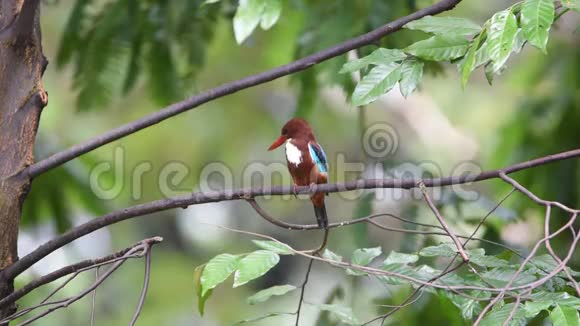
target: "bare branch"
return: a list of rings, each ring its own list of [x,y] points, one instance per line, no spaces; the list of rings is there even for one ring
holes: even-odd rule
[[[433,212],[435,216],[445,231],[453,241],[456,247],[464,262],[468,262],[469,258],[465,252],[462,245],[456,235],[451,231],[449,227],[432,201],[427,192],[425,185],[421,182],[419,185],[424,198],[426,201],[429,207]]]
[[[90,322],[91,326],[94,326],[95,322],[95,314],[96,298],[97,290],[96,287],[92,294],[91,307],[91,313]],[[95,279],[98,279],[99,275],[99,267],[95,268]]]
[[[66,266],[43,276],[30,282],[21,288],[15,291],[11,294],[0,300],[0,308],[18,300],[35,289],[41,286],[52,282],[67,275],[75,273],[74,278],[81,272],[114,262],[120,258],[125,259],[124,257],[127,252],[134,248],[142,246],[145,244],[154,244],[162,241],[161,237],[152,237],[154,238],[145,239],[131,246],[109,255],[95,259],[85,260],[72,265]],[[61,286],[64,286],[73,279],[71,278]],[[45,302],[50,296],[44,300]]]
[[[514,287],[510,288],[519,275],[524,270],[525,266],[533,257],[541,245],[548,240],[553,238],[565,230],[572,226],[577,217],[575,213],[566,224],[556,231],[544,237],[536,243],[526,258],[520,265],[518,269],[497,296],[488,303],[488,304],[479,315],[474,324],[476,326],[480,323],[484,316],[495,303],[502,299],[505,293],[510,289],[519,289],[522,287]],[[558,264],[557,268],[538,280],[526,285],[526,288],[532,289],[541,285],[565,268],[567,263],[572,256],[577,243],[580,237],[576,236],[568,253],[567,257]]]
[[[136,253],[141,252],[145,255],[149,255],[152,245],[161,241],[161,238],[155,237],[157,241],[143,242],[138,246],[132,248],[122,256],[124,259],[117,261],[90,286],[77,295],[64,300],[57,301],[53,307],[49,308],[41,313],[22,322],[19,326],[22,326],[30,324],[39,319],[59,309],[64,308],[81,299],[88,294],[92,292],[99,286],[115,271],[124,263]]]
[[[296,321],[295,325],[298,326],[299,324],[301,308],[303,303],[306,286],[309,278],[314,260],[310,258],[308,265],[304,280],[301,286],[301,290],[297,309],[295,315],[296,313]],[[325,230],[328,231],[328,229]]]
[[[134,326],[142,310],[145,300],[149,286],[150,277],[151,261],[151,251],[146,252],[145,267],[144,282],[143,286],[138,305],[129,326]]]

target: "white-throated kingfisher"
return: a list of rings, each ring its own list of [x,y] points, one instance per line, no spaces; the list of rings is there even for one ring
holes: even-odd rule
[[[275,142],[270,146],[268,150],[273,150],[285,143],[287,165],[295,186],[309,186],[313,184],[320,184],[327,183],[328,177],[328,165],[326,156],[323,149],[317,142],[313,133],[312,129],[304,119],[294,118],[287,122],[281,130],[281,134]],[[324,228],[328,228],[328,220],[324,201],[325,193],[313,193],[311,197],[317,222],[319,227]]]

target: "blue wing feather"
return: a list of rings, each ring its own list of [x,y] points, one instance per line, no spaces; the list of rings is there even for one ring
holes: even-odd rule
[[[319,144],[310,142],[308,145],[310,156],[317,166],[318,170],[321,172],[328,173],[328,168],[327,159],[324,151],[322,148]]]

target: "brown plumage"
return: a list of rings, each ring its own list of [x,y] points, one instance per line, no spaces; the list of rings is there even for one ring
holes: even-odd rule
[[[312,129],[304,119],[294,118],[286,123],[282,128],[280,137],[270,146],[269,150],[272,150],[286,143],[286,151],[287,165],[290,173],[296,186],[307,186],[313,184],[318,184],[327,183],[328,177],[327,172],[320,169],[319,166],[326,170],[326,158],[322,149],[316,140]],[[314,193],[311,197],[318,225],[325,228],[328,226],[328,221],[324,201],[325,193]],[[311,154],[312,150],[317,156],[314,160]],[[318,165],[315,159],[318,159]]]

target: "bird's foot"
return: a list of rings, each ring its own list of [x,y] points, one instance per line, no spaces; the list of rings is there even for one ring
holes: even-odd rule
[[[309,191],[312,193],[317,185],[316,183],[310,183],[309,187]]]
[[[297,199],[298,192],[297,187],[298,189],[298,185],[294,184],[293,187],[293,193],[295,198]]]

